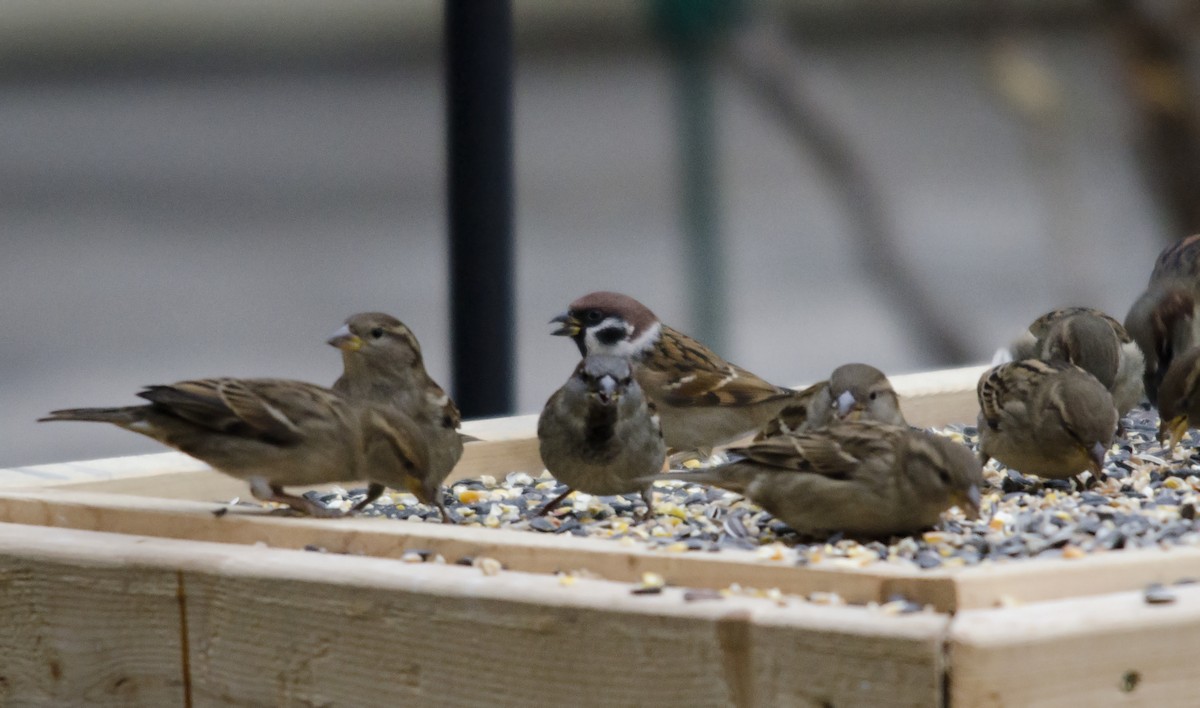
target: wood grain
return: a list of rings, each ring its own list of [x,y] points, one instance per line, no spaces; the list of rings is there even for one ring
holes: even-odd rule
[[[663,706],[940,705],[946,616],[932,613],[892,617],[873,610],[736,598],[686,603],[679,588],[651,596],[632,595],[628,584],[582,579],[568,586],[549,576],[506,572],[490,577],[472,568],[57,529],[29,537],[28,528],[0,523],[0,567],[20,570],[23,593],[5,593],[0,620],[22,630],[0,639],[5,704],[272,705],[659,705]],[[45,646],[63,658],[61,679],[43,679],[52,666]],[[181,661],[181,606],[187,629],[187,661]],[[130,687],[116,700],[107,700],[104,686]],[[35,597],[48,590],[52,600]]]
[[[1195,706],[1200,695],[1200,672],[1196,672],[1196,653],[1200,646],[1200,587],[1175,587],[1178,598],[1173,604],[1148,605],[1139,591],[1039,603],[1011,609],[961,612],[953,619],[947,656],[951,666],[950,705],[1007,707],[1044,706]]]

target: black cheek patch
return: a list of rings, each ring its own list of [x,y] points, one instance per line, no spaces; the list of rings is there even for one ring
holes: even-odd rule
[[[601,343],[607,346],[612,346],[625,338],[626,332],[623,327],[607,327],[596,332],[596,339]]]

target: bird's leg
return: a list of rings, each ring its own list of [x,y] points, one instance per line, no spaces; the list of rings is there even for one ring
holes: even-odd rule
[[[380,497],[385,490],[385,485],[375,482],[371,482],[368,487],[366,496],[352,507],[347,513],[351,515],[355,514],[361,511]]]
[[[546,504],[533,515],[536,517],[540,517],[546,515],[555,508],[569,495],[574,491],[568,486],[566,491]]]
[[[641,491],[641,496],[645,503],[646,507],[644,512],[640,520],[642,522],[650,521],[653,517],[653,491],[651,487],[647,487]]]
[[[343,511],[324,506],[306,498],[286,493],[280,484],[272,484],[261,478],[251,478],[250,483],[251,494],[260,501],[281,503],[298,512],[318,518],[330,518],[344,516]]]
[[[451,515],[444,503],[440,489],[434,498],[434,504],[441,514],[442,523],[457,524],[458,522],[456,518]]]

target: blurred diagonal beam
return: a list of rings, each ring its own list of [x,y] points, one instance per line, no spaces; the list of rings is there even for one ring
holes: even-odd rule
[[[464,416],[477,417],[510,413],[513,408],[514,315],[513,308],[512,14],[510,0],[446,0],[444,7],[445,65],[446,70],[448,215],[450,244],[450,282],[453,393]]]
[[[734,76],[743,81],[794,140],[798,149],[813,157],[844,202],[844,215],[849,220],[856,253],[862,265],[895,309],[899,310],[917,346],[930,354],[936,363],[960,363],[969,360],[971,350],[933,298],[926,291],[899,251],[885,215],[881,196],[847,139],[806,93],[798,51],[776,22],[758,17],[736,32],[725,55]]]
[[[1108,0],[1105,4],[1108,20],[1118,44],[1126,75],[1126,84],[1139,121],[1138,146],[1143,170],[1151,191],[1169,221],[1168,237],[1172,240],[1200,231],[1200,98],[1198,90],[1196,47],[1200,33],[1200,12],[1194,0],[1147,3],[1134,0]]]

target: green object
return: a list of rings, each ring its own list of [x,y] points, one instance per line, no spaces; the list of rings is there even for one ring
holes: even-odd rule
[[[720,194],[716,153],[716,129],[713,64],[713,49],[741,14],[741,0],[651,0],[654,27],[671,50],[674,67],[680,183],[681,222],[685,240],[688,294],[691,311],[691,330],[695,337],[721,353],[726,342],[725,277],[723,245],[720,232]]]

